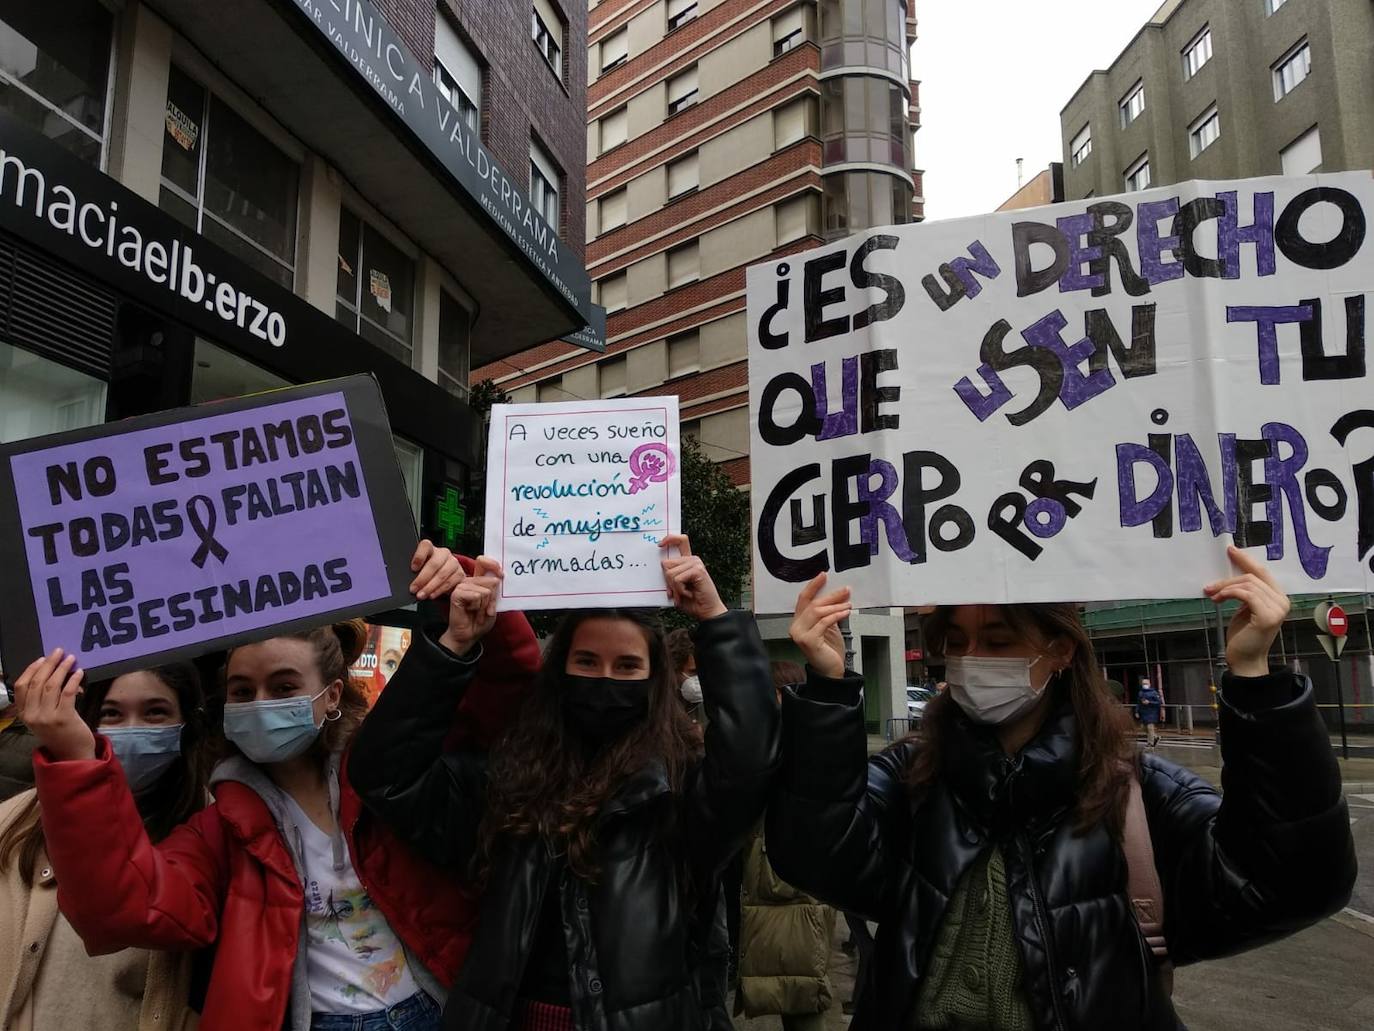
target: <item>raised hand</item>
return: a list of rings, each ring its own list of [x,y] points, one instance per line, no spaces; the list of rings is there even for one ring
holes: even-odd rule
[[[850,588],[842,588],[824,595],[820,593],[826,584],[827,574],[821,573],[804,586],[799,595],[789,633],[792,640],[803,653],[808,664],[820,674],[833,679],[843,677],[845,670],[845,647],[839,623],[851,614]]]
[[[411,593],[419,600],[441,597],[450,593],[465,576],[458,559],[449,549],[436,547],[431,541],[422,539],[419,543],[411,562],[411,569],[416,575],[409,588]]]
[[[20,720],[29,728],[41,746],[46,748],[56,760],[93,759],[97,755],[94,734],[76,711],[75,702],[81,691],[84,672],[75,668],[76,656],[56,649],[52,654],[29,665],[14,684]]]
[[[662,563],[667,589],[673,605],[685,614],[700,622],[728,612],[701,558],[692,555],[688,536],[678,534],[666,536],[659,544],[660,549],[677,548],[680,557],[663,559]]]
[[[481,555],[476,561],[473,575],[460,580],[448,598],[448,627],[439,640],[442,645],[457,654],[466,654],[484,636],[490,631],[496,620],[500,584],[504,574],[498,561]]]
[[[1241,607],[1232,619],[1227,630],[1226,659],[1231,671],[1238,676],[1255,677],[1267,675],[1269,671],[1268,656],[1291,606],[1289,598],[1279,587],[1264,563],[1246,551],[1230,545],[1227,555],[1240,574],[1205,586],[1204,594],[1215,603],[1231,600],[1241,601]]]

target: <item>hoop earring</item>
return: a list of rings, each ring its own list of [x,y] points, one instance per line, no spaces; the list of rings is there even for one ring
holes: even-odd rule
[[[336,708],[326,713],[325,720],[329,722],[334,722],[340,719],[342,715],[341,709]]]

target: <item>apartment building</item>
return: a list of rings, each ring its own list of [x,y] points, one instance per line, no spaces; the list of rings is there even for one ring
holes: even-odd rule
[[[1107,69],[1092,72],[1061,113],[1066,197],[1075,200],[1197,179],[1221,179],[1374,167],[1374,4],[1369,0],[1168,0]]]
[[[549,339],[573,336],[598,346],[601,332],[586,271],[583,217],[586,6],[556,0],[239,0],[232,4],[176,0],[0,0],[0,440],[9,441],[191,403],[352,373],[372,372],[382,387],[413,511],[424,534],[455,542],[468,480],[482,465],[480,420],[467,403],[469,370]]]
[[[1021,185],[1016,192],[999,206],[996,211],[1001,212],[1026,209],[1058,203],[1064,200],[1064,180],[1063,165],[1058,162],[1051,162],[1049,166]]]

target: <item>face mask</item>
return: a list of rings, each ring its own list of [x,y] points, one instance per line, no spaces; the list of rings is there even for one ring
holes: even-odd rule
[[[225,704],[224,709],[224,732],[227,740],[238,747],[248,759],[259,764],[269,764],[288,760],[303,754],[317,738],[321,725],[314,722],[313,702],[326,692],[327,687],[313,697],[299,696],[278,699]]]
[[[600,745],[619,740],[638,724],[646,720],[649,712],[649,679],[619,680],[612,678],[596,678],[565,674],[562,681],[562,705],[565,721],[583,740]]]
[[[150,789],[181,753],[180,746],[183,724],[175,725],[101,728],[100,733],[108,739],[114,754],[123,770],[127,782],[132,793],[138,795]]]
[[[973,722],[985,725],[998,725],[1014,719],[1029,710],[1039,701],[1045,686],[1034,687],[1030,670],[1039,657],[1025,658],[1000,658],[968,656],[948,658],[946,671],[949,691],[957,704]]]
[[[689,706],[695,706],[701,704],[703,697],[699,677],[694,675],[685,678],[680,687],[680,693],[685,703]]]

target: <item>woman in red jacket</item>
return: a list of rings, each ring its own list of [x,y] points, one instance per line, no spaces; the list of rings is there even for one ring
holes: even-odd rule
[[[167,949],[217,946],[201,1026],[204,1031],[248,1029],[306,1031],[438,1028],[440,1001],[462,957],[461,943],[470,934],[471,914],[446,876],[422,866],[384,834],[364,828],[340,770],[343,746],[366,712],[361,693],[346,673],[366,637],[362,623],[345,623],[235,648],[226,659],[225,735],[234,752],[210,778],[216,802],[154,847],[143,831],[127,787],[110,761],[108,742],[92,735],[73,710],[81,674],[53,656],[31,665],[16,686],[29,724],[43,745],[34,762],[49,851],[58,878],[60,907],[93,953],[133,946]],[[423,541],[413,561],[417,598],[444,596],[463,575],[456,557]],[[506,694],[538,663],[529,624],[514,616],[503,627]],[[458,719],[463,732],[479,737],[491,732],[509,703],[476,699]]]

